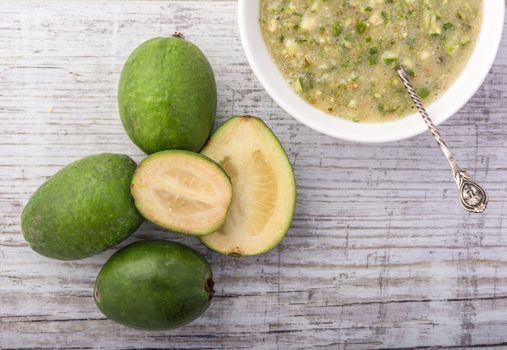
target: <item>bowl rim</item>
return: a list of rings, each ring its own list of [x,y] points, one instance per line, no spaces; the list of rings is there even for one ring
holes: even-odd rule
[[[391,142],[409,138],[428,130],[422,118],[416,113],[393,121],[388,121],[381,123],[356,123],[340,117],[334,117],[314,107],[297,95],[283,77],[280,71],[272,59],[261,33],[259,20],[260,14],[260,0],[238,0],[238,22],[241,41],[249,64],[263,87],[277,104],[291,116],[307,126],[324,134],[340,139],[354,142],[369,143]],[[478,40],[469,60],[455,82],[438,98],[428,106],[428,111],[437,125],[441,124],[455,114],[469,101],[482,85],[494,63],[501,42],[504,24],[505,5],[504,0],[483,0],[483,18]]]

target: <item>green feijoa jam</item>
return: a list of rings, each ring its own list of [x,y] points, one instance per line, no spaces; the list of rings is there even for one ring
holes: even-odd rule
[[[393,69],[399,64],[403,65],[409,70],[413,84],[426,102],[430,102],[447,90],[461,72],[470,57],[480,30],[482,19],[482,0],[407,0],[403,1],[383,0],[261,0],[261,15],[260,19],[263,36],[273,58],[288,82],[300,96],[316,107],[330,114],[358,122],[380,122],[396,119],[406,115],[413,110],[412,104]]]

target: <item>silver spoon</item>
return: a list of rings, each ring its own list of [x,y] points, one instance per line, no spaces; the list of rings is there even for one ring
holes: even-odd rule
[[[444,141],[418,96],[411,84],[405,69],[401,66],[397,66],[396,71],[403,83],[407,91],[436,141],[446,157],[452,169],[455,181],[457,185],[461,203],[465,209],[470,212],[481,213],[485,211],[488,203],[488,196],[486,192],[480,185],[470,178],[466,172],[461,168]]]

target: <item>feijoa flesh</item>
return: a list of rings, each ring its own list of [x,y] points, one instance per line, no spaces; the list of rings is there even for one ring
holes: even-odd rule
[[[207,247],[225,255],[247,256],[261,254],[273,248],[283,239],[291,224],[296,202],[296,185],[294,173],[284,148],[275,135],[260,118],[248,116],[231,118],[218,128],[201,152],[219,163],[231,179],[233,186],[233,199],[224,225],[216,232],[199,238]]]
[[[140,213],[149,221],[168,230],[197,236],[209,234],[219,229],[224,223],[232,198],[232,185],[228,176],[219,165],[207,157],[200,154],[187,151],[170,150],[156,153],[143,160],[134,175],[131,187],[131,191],[135,200],[135,204]]]

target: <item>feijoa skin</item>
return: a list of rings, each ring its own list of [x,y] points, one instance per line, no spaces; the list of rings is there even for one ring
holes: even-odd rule
[[[199,48],[179,35],[171,37],[159,37],[147,41],[134,50],[125,64],[120,78],[118,96],[120,116],[124,127],[131,140],[146,153],[150,154],[165,150],[176,149],[198,152],[207,141],[214,123],[217,104],[217,94],[214,74],[210,63]]]
[[[104,153],[83,158],[68,165],[59,171],[38,188],[24,208],[21,218],[21,225],[24,237],[32,249],[38,253],[47,257],[62,260],[74,260],[88,257],[101,252],[121,242],[133,233],[144,220],[135,207],[130,191],[130,184],[137,164],[129,157],[125,155]]]
[[[96,280],[94,291],[95,302],[102,313],[110,319],[128,327],[145,330],[168,330],[183,326],[198,318],[209,306],[214,294],[211,268],[205,258],[198,252],[188,247],[178,243],[162,240],[149,240],[136,242],[122,249],[113,255],[101,269]]]

